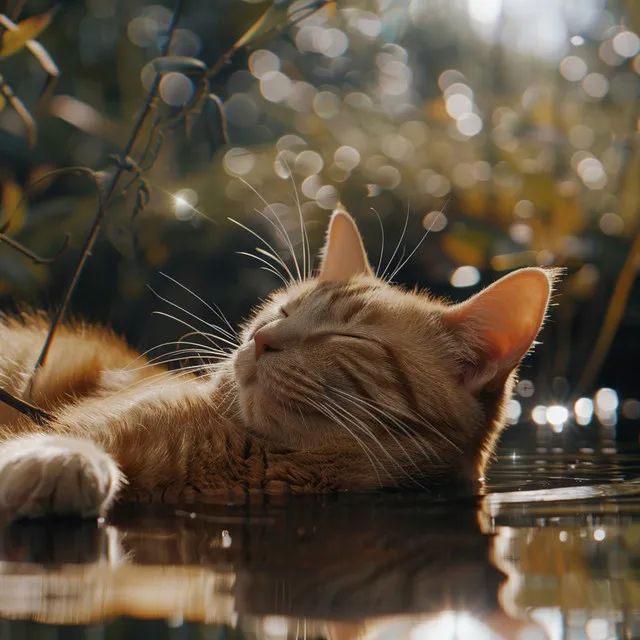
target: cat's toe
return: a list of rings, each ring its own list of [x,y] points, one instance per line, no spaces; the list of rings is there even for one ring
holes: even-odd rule
[[[97,516],[108,507],[122,481],[122,476],[114,461],[90,441],[62,436],[34,435],[9,440],[0,445],[0,509],[10,516],[32,518],[53,515],[71,515],[85,517]]]

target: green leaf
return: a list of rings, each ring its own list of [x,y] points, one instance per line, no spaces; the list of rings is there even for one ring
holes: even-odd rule
[[[18,52],[26,46],[29,41],[37,38],[51,22],[51,21],[56,10],[52,9],[46,13],[31,17],[24,20],[17,24],[14,23],[1,13],[0,16],[0,23],[5,28],[0,45],[0,59],[4,59]]]

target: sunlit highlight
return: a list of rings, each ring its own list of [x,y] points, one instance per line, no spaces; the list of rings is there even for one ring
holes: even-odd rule
[[[589,424],[592,419],[594,411],[594,403],[590,398],[582,397],[575,401],[574,408],[575,420],[578,425],[584,426]]]
[[[413,628],[409,636],[410,640],[429,640],[437,638],[439,640],[457,640],[463,638],[472,638],[476,640],[497,640],[496,635],[484,624],[466,612],[445,611],[434,619],[420,624]]]
[[[452,286],[459,288],[475,286],[480,280],[480,273],[476,267],[470,266],[461,266],[452,273],[450,281]]]
[[[559,405],[553,405],[548,407],[547,408],[545,414],[546,420],[552,427],[554,432],[558,433],[562,432],[565,423],[569,417],[569,413],[566,407]]]
[[[594,397],[597,411],[602,412],[614,412],[618,407],[619,403],[618,394],[614,389],[608,388],[601,388],[596,393]]]
[[[539,425],[543,425],[547,424],[547,407],[542,405],[537,405],[532,411],[531,415],[533,422]]]
[[[520,417],[522,412],[522,408],[520,403],[517,399],[513,399],[508,402],[506,409],[506,420],[508,424],[516,424]]]

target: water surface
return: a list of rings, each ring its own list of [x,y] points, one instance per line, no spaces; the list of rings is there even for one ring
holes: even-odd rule
[[[0,638],[237,638],[426,639],[560,638],[597,640],[640,637],[640,446],[534,446],[516,450],[506,442],[487,480],[487,496],[443,497],[398,493],[251,500],[249,504],[170,507],[139,504],[119,508],[105,523],[17,523],[4,531],[0,548]]]

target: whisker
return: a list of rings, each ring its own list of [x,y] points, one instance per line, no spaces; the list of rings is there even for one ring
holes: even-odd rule
[[[229,354],[233,352],[235,348],[233,349],[216,346],[216,349],[213,349],[207,345],[200,343],[189,342],[185,340],[188,337],[194,336],[205,335],[203,332],[197,330],[188,332],[181,337],[176,343],[178,347],[182,344],[193,345],[199,345],[206,351],[226,353]],[[213,335],[211,336],[214,338],[217,336]]]
[[[223,336],[227,336],[233,341],[231,341],[223,337],[218,338],[234,347],[237,346],[237,341],[235,336],[231,335],[231,336],[223,329],[217,325],[204,320],[195,314],[185,309],[179,305],[160,295],[149,285],[146,286],[162,301],[179,310],[210,328],[223,334]]]
[[[202,333],[198,331],[193,331],[186,334],[176,341],[170,341],[156,345],[148,349],[143,353],[141,354],[125,367],[126,369],[132,364],[141,358],[146,356],[152,352],[161,348],[173,345],[175,345],[179,348],[181,344],[192,346],[199,346],[205,350],[210,350],[218,352],[223,350],[217,348],[213,350],[207,345],[202,345],[204,344],[183,340],[187,337],[194,335],[202,335]]]
[[[367,408],[365,402],[360,402],[360,398],[353,397],[345,392],[335,389],[334,391],[343,397],[347,401],[358,407],[379,424],[383,428],[399,447],[418,472],[422,473],[423,472],[406,449],[384,422]]]
[[[228,340],[221,336],[214,334],[200,331],[186,321],[182,319],[162,311],[153,311],[152,314],[166,317],[180,323],[199,335],[207,338],[212,345],[217,348],[220,347],[216,341],[219,341],[228,345],[234,349],[238,347],[237,343]]]
[[[201,362],[200,368],[204,368],[205,364],[203,361],[203,356],[199,353],[195,354],[191,354],[177,357],[171,357],[165,360],[161,360],[156,364],[163,365],[167,365],[176,362],[185,362],[193,360],[200,360]],[[142,366],[139,370],[145,369]]]
[[[380,418],[368,411],[366,407],[381,414],[383,418],[390,420],[394,426],[402,430],[404,434],[410,438],[412,444],[418,447],[421,452],[428,462],[432,462],[432,456],[440,460],[440,457],[435,450],[427,443],[432,455],[427,452],[421,442],[422,439],[416,431],[405,425],[389,414],[362,398],[351,395],[334,388],[332,390],[341,395],[347,400],[358,406],[363,410],[381,426],[393,438],[409,460],[419,473],[422,474],[424,470],[419,467],[415,461]],[[417,484],[422,485],[414,479]]]
[[[245,230],[255,237],[269,249],[273,254],[277,256],[277,252],[272,245],[263,238],[257,233],[245,225],[234,219],[229,217],[228,220],[237,225]],[[279,257],[279,262],[289,277],[290,281],[294,281],[296,280],[291,271],[284,261]]]
[[[243,255],[258,261],[262,263],[267,266],[260,267],[265,270],[275,275],[286,285],[287,287],[288,283],[286,279],[281,273],[271,266],[271,264],[267,261],[254,254],[248,252],[239,252],[235,252],[239,255]]]
[[[148,349],[139,355],[123,368],[124,371],[128,370],[130,366],[134,364],[138,361],[144,358],[152,352],[161,348],[173,345],[180,345],[180,340],[176,341],[170,341],[153,346]],[[198,331],[194,333],[199,333]]]
[[[268,205],[278,221],[281,226],[278,226],[267,216],[263,212],[256,208],[253,210],[260,215],[275,228],[277,233],[283,240],[293,258],[297,273],[300,273],[296,254],[288,232],[286,228],[270,205]]]
[[[332,405],[335,410],[336,410],[355,427],[370,438],[380,449],[389,460],[400,472],[400,473],[411,477],[393,456],[384,446],[381,441],[377,438],[373,431],[351,412],[339,405],[330,398],[326,398]],[[382,464],[382,467],[393,482],[395,480],[391,473]]]
[[[362,449],[370,462],[378,480],[379,485],[383,487],[383,484],[378,469],[375,464],[374,459],[378,462],[378,464],[382,467],[378,458],[374,456],[372,458],[372,453],[368,447],[363,442],[359,437],[336,416],[331,411],[328,407],[315,402],[311,399],[307,399],[308,404],[316,409],[321,413],[340,426],[345,429]]]
[[[204,354],[200,349],[182,349],[170,352],[156,356],[154,359],[145,364],[127,371],[134,372],[141,371],[147,368],[166,364],[166,359],[176,357],[177,360],[182,359],[178,356],[183,356],[184,359],[188,356],[196,355],[204,360],[208,357],[218,359],[225,357],[229,354],[221,352],[208,354]]]
[[[311,278],[311,255],[309,239],[304,218],[303,216],[299,194],[293,175],[284,156],[281,160],[287,168],[294,192],[299,217],[302,241],[302,250],[303,254],[302,258],[304,279]]]
[[[408,431],[409,435],[412,435],[420,439],[420,435],[415,428],[400,422],[390,414],[386,412],[379,406],[372,402],[360,397],[357,399],[369,406],[372,410],[377,411],[394,422],[398,427]],[[419,423],[427,428],[433,434],[446,442],[461,453],[460,448],[423,417],[412,412],[408,417],[414,421]],[[434,448],[430,444],[425,442],[431,452],[436,458],[441,459]],[[329,387],[333,390],[339,393],[344,391],[333,387]]]
[[[343,407],[340,408],[349,420],[351,417],[353,426],[359,426],[361,430],[365,432],[377,445],[395,467],[399,470],[400,474],[404,475],[415,482],[415,480],[400,464],[396,459],[384,446],[380,440],[366,424],[352,413]],[[393,435],[385,427],[385,431],[391,435],[399,446],[404,450],[404,449]],[[405,454],[412,460],[411,458],[405,450]]]
[[[160,272],[161,275],[180,287],[193,296],[205,306],[229,327],[232,335],[237,337],[238,333],[236,329],[232,326],[225,315],[217,304],[213,303],[212,304],[208,303],[201,297],[174,278],[163,272]]]
[[[409,206],[408,204],[403,230],[400,237],[398,242],[390,259],[381,276],[380,275],[381,279],[386,280],[386,273],[390,268],[397,253],[404,239],[407,230],[409,219]]]
[[[391,281],[395,276],[407,263],[413,256],[429,234],[432,229],[439,218],[443,214],[442,211],[438,211],[438,215],[434,217],[434,219],[430,226],[423,235],[412,252],[408,255],[406,259],[399,264],[390,276],[388,280]],[[447,204],[449,200],[446,201],[445,208]]]
[[[265,198],[249,183],[245,179],[240,176],[238,176],[241,182],[243,182],[248,188],[252,190],[255,194],[271,212],[278,223],[282,231],[278,231],[291,253],[296,269],[298,276],[298,281],[301,281],[300,271],[295,251],[289,235],[284,225],[271,204],[267,202]],[[254,210],[264,217],[277,231],[279,227],[262,212],[256,209]],[[291,276],[291,280],[296,279]]]
[[[375,208],[371,207],[371,209],[375,214],[378,220],[380,228],[381,236],[381,247],[378,262],[375,273],[376,277],[379,277],[382,262],[384,253],[385,239],[384,226],[381,217]]]
[[[193,375],[193,370],[202,370],[202,366],[188,366],[176,371],[167,370],[154,375],[139,379],[113,392],[109,397],[114,397],[119,394],[129,391],[136,387],[142,387],[154,385],[164,378],[168,378],[171,382],[175,381],[182,382],[189,382],[194,380]],[[182,379],[186,377],[186,381]]]

